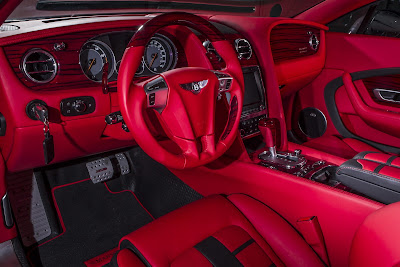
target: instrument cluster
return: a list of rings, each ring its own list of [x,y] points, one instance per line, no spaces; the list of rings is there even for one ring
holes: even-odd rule
[[[134,33],[133,31],[118,32],[103,34],[93,38],[86,42],[82,47],[79,54],[79,63],[83,72],[88,79],[97,82],[101,82],[106,73],[109,81],[113,81],[117,80],[120,65],[125,49]],[[146,45],[142,61],[136,72],[136,77],[151,76],[173,69],[176,65],[178,57],[177,49],[173,42],[167,36],[160,34],[156,34]]]

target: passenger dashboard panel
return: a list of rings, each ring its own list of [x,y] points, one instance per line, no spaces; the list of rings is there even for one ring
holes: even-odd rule
[[[277,26],[272,29],[271,34],[271,41],[270,41],[274,62],[277,63],[289,60],[294,59],[305,57],[313,55],[317,53],[320,47],[320,29],[313,27],[305,25],[289,24],[283,24]]]

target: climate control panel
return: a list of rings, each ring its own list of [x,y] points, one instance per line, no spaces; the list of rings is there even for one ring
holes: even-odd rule
[[[242,138],[250,137],[259,133],[258,123],[261,119],[266,118],[268,116],[264,113],[257,113],[259,114],[255,114],[255,116],[251,116],[242,117],[241,119],[239,129],[240,127],[240,133]]]

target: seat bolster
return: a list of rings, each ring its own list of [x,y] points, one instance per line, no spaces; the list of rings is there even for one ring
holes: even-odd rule
[[[116,267],[121,266],[142,267],[145,267],[145,265],[131,250],[127,249],[122,249],[122,250],[118,252],[112,260],[112,264]]]
[[[343,158],[348,159],[352,158],[360,152],[367,151],[375,152],[379,152],[381,151],[365,143],[355,139],[351,138],[346,138],[342,139],[336,136],[324,136],[308,141],[302,145],[331,154]]]
[[[400,236],[400,203],[398,202],[384,207],[374,212],[368,216],[356,232],[352,245],[350,255],[350,267],[367,266],[378,266],[383,267],[400,266],[400,248],[399,244]]]
[[[296,231],[293,227],[292,227],[280,216],[264,204],[248,196],[241,194],[232,194],[228,198],[244,215],[267,242],[269,245],[286,266],[306,266],[310,267],[315,266],[324,266],[323,264],[317,255],[312,249]]]
[[[197,201],[163,216],[128,235],[123,238],[120,243],[120,248],[123,248],[123,244],[131,244],[135,249],[141,253],[142,260],[146,260],[152,267],[166,266],[170,266],[174,260],[188,249],[193,247],[213,234],[220,230],[233,225],[241,228],[250,235],[274,263],[279,267],[282,263],[270,247],[249,222],[232,203],[222,196],[212,196]]]
[[[355,151],[360,152],[366,151],[375,152],[381,152],[381,151],[363,142],[356,139],[350,138],[344,138],[342,141],[344,142]]]

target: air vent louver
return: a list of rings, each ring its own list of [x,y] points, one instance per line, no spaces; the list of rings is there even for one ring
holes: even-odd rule
[[[250,59],[252,55],[252,49],[250,43],[245,39],[236,39],[235,42],[235,48],[237,52],[239,60],[240,59]]]
[[[320,42],[318,39],[318,37],[314,34],[313,33],[309,40],[309,44],[312,50],[313,49],[315,51],[317,50]]]
[[[205,47],[207,53],[213,54],[217,57],[218,61],[222,61],[222,59],[216,50],[213,46],[211,42],[208,40],[207,40],[203,42],[203,46]]]
[[[33,49],[28,52],[23,58],[22,63],[22,70],[27,77],[32,81],[36,83],[47,83],[54,79],[57,72],[57,64],[55,58],[49,53],[43,50],[39,49]]]

